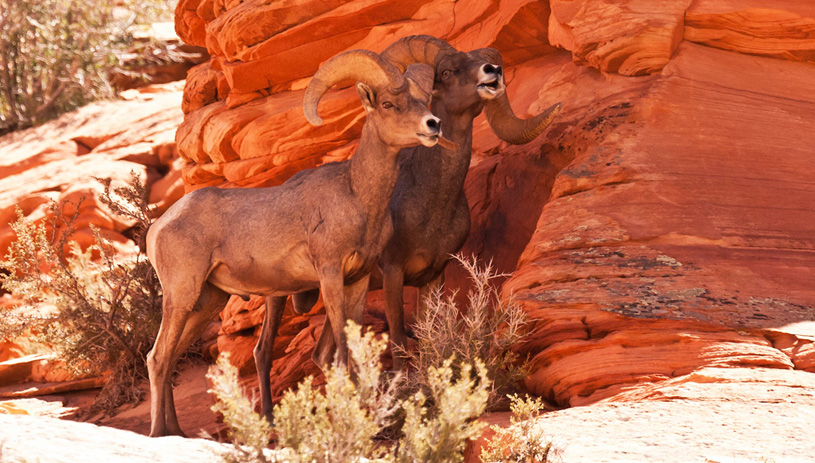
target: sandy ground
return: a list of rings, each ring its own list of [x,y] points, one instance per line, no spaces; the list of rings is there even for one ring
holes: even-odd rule
[[[0,460],[5,463],[76,463],[80,462],[135,463],[149,462],[198,463],[223,461],[218,455],[226,449],[224,445],[201,439],[188,439],[177,437],[151,438],[135,433],[97,425],[45,417],[0,414],[0,423],[2,452]]]
[[[815,374],[800,371],[769,369],[706,369],[657,387],[639,389],[635,401],[618,401],[634,398],[630,395],[592,405],[548,412],[537,418],[536,423],[559,449],[561,463],[624,463],[631,462],[694,463],[815,463],[815,444],[811,438],[815,417]],[[145,435],[149,430],[149,401],[125,410],[115,417],[96,421],[106,426],[54,418],[69,416],[92,397],[88,392],[3,402],[0,406],[16,405],[17,412],[40,416],[0,414],[0,462],[76,462],[81,461],[134,462],[203,462],[220,460],[214,453],[223,447],[209,440],[174,438],[149,439]],[[216,434],[224,428],[209,408],[213,400],[206,394],[205,364],[187,363],[179,374],[176,396],[181,424],[187,435]],[[507,424],[508,413],[499,413],[485,417],[492,423]],[[471,451],[468,462],[474,462],[476,452]]]
[[[619,403],[601,404],[564,410],[545,415],[538,423],[562,451],[563,463],[591,462],[732,463],[810,463],[815,461],[815,443],[811,438],[815,421],[815,406],[790,403],[763,403],[739,401],[706,403],[686,400],[665,402]]]

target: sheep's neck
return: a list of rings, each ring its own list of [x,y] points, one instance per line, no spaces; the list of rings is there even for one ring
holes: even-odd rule
[[[442,120],[442,132],[444,136],[456,144],[457,148],[452,150],[437,146],[433,148],[436,152],[424,160],[421,175],[427,179],[433,178],[435,200],[440,203],[446,203],[455,204],[463,190],[465,178],[470,165],[472,146],[473,114],[449,114],[443,108],[434,106],[431,111]]]
[[[377,220],[384,215],[393,192],[397,177],[398,171],[397,161],[399,149],[389,146],[382,142],[375,129],[368,124],[363,127],[358,149],[350,161],[351,188],[356,196],[364,206],[370,218]]]

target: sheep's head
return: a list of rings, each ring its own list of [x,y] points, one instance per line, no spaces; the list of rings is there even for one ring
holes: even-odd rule
[[[336,56],[323,64],[309,84],[304,96],[304,113],[311,124],[318,125],[323,123],[317,113],[318,102],[329,88],[343,81],[357,80],[356,87],[367,115],[366,126],[375,131],[380,140],[389,146],[401,148],[418,145],[433,146],[441,139],[441,121],[430,113],[429,107],[433,86],[433,69],[427,65],[418,63],[408,66],[404,75],[395,67],[372,52],[365,50],[354,50]]]
[[[488,120],[493,130],[501,139],[514,144],[525,144],[537,137],[551,122],[560,109],[559,103],[549,108],[541,114],[529,119],[519,119],[512,110],[506,95],[501,54],[497,50],[490,48],[479,49],[466,53],[457,50],[446,42],[431,36],[420,35],[403,38],[393,44],[382,53],[381,57],[403,70],[412,63],[425,63],[435,67],[434,105],[441,104],[449,114],[470,114],[474,119],[484,108]]]

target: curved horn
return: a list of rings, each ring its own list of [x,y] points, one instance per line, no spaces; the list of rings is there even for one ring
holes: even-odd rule
[[[427,64],[431,66],[435,69],[437,59],[440,53],[445,52],[457,52],[457,50],[445,41],[428,35],[415,35],[402,38],[395,42],[382,52],[380,56],[404,72],[410,64],[419,63]]]
[[[506,92],[500,96],[487,102],[485,109],[485,115],[494,133],[503,140],[512,144],[524,144],[533,140],[550,124],[561,108],[561,103],[554,104],[540,114],[528,119],[520,119],[514,113],[510,105]]]
[[[361,81],[375,88],[390,87],[400,88],[404,83],[402,73],[395,67],[375,53],[365,50],[353,50],[338,55],[322,64],[310,82],[305,92],[303,105],[305,116],[312,125],[322,125],[322,119],[318,116],[317,108],[318,104],[323,95],[333,86],[343,81],[352,80]]]

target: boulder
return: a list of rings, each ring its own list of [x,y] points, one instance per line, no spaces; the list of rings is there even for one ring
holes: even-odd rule
[[[41,362],[46,361],[49,357],[42,354],[34,354],[0,362],[0,386],[6,386],[14,384],[19,384],[30,380],[35,366]]]

